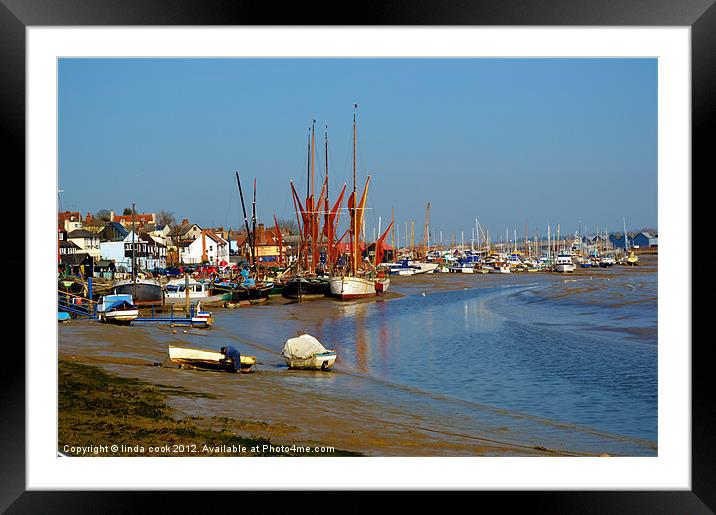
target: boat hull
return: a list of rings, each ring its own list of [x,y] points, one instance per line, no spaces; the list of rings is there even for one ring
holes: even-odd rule
[[[357,277],[352,277],[347,276],[343,277],[333,277],[329,279],[330,294],[344,300],[360,298],[364,298],[376,296],[378,292],[376,288],[376,280]],[[388,287],[382,282],[382,291],[386,291]]]
[[[557,264],[555,267],[555,271],[561,273],[570,273],[574,272],[576,268],[574,264]]]
[[[267,300],[274,286],[271,282],[270,284],[260,285],[250,287],[238,286],[213,285],[210,292],[213,296],[229,294],[231,296],[226,300],[229,302],[245,305],[247,302],[252,304],[262,302]]]
[[[328,352],[315,355],[309,358],[303,359],[288,358],[284,357],[285,361],[289,368],[293,369],[312,370],[328,370],[336,361],[336,351],[328,351]]]
[[[98,314],[100,321],[107,323],[111,323],[123,325],[129,324],[139,316],[139,309],[129,310],[112,310]]]
[[[193,349],[181,347],[169,346],[169,357],[172,362],[176,363],[182,367],[201,369],[234,372],[233,362],[225,357],[221,352],[207,349]],[[240,371],[243,373],[249,372],[251,368],[256,362],[256,356],[247,356],[241,355],[241,366]]]
[[[132,295],[134,304],[140,307],[157,306],[163,305],[164,299],[164,291],[159,283],[144,281],[137,281],[136,286],[136,295],[135,292],[135,286],[131,280],[118,283],[112,287],[113,294],[125,294]]]
[[[296,300],[303,300],[321,298],[325,297],[331,293],[330,287],[327,279],[323,278],[308,278],[303,277],[299,278],[293,278],[286,282],[281,295],[285,298]]]

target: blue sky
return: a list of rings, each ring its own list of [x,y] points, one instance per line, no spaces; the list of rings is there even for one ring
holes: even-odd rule
[[[358,185],[371,173],[366,230],[369,239],[380,217],[385,228],[393,207],[403,240],[405,222],[415,221],[415,240],[422,238],[426,203],[431,202],[431,228],[446,241],[462,232],[468,242],[477,217],[494,239],[516,230],[519,239],[528,223],[529,233],[546,234],[546,224],[561,225],[562,233],[575,231],[580,221],[591,233],[597,226],[619,232],[625,216],[628,228],[657,227],[657,59],[61,59],[59,63],[59,181],[61,208],[93,213],[104,208],[120,212],[134,201],[139,212],[166,210],[204,226],[238,226],[243,222],[234,173],[240,171],[245,196],[250,196],[253,179],[257,178],[258,220],[271,224],[275,213],[280,219],[294,218],[289,182],[293,178],[302,197],[305,193],[308,127],[316,119],[317,185],[325,174],[323,135],[328,124],[330,194],[334,200],[344,182],[352,183],[352,104],[358,103]]]

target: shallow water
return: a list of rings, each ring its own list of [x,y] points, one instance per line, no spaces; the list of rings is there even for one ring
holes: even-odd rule
[[[198,347],[217,348],[232,342],[242,353],[256,355],[267,386],[297,393],[294,403],[303,398],[324,402],[327,410],[342,409],[360,425],[371,425],[373,420],[421,428],[447,441],[487,438],[504,442],[589,453],[656,455],[657,444],[657,267],[643,266],[635,270],[616,267],[560,276],[556,274],[472,275],[436,274],[392,280],[391,295],[379,300],[343,302],[327,299],[294,304],[275,298],[262,305],[233,310],[215,309],[215,326],[209,330],[171,330],[165,327],[143,327],[144,344],[111,349],[125,356],[162,360],[167,343],[190,343]],[[285,339],[305,330],[339,353],[334,372],[325,373],[292,372],[284,366],[280,354]],[[236,411],[224,401],[172,401],[187,412],[202,416],[237,416]],[[182,372],[190,387],[211,381],[227,395],[242,388],[221,374]],[[60,327],[60,344],[63,351],[63,335],[82,330]],[[359,400],[363,408],[345,408],[348,400]],[[139,328],[106,329],[131,334]],[[74,348],[69,338],[64,343],[65,351]],[[110,351],[100,341],[96,350]],[[277,403],[276,416],[285,408]]]

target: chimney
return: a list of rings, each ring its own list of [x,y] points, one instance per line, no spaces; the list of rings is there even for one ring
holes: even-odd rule
[[[255,239],[255,243],[256,245],[260,245],[264,244],[264,225],[260,223],[259,223],[256,228],[255,235],[254,234]]]

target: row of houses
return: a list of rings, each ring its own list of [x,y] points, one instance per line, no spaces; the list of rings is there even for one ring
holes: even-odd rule
[[[157,224],[155,214],[136,214],[132,216],[115,216],[112,211],[110,221],[93,219],[89,213],[82,219],[80,212],[67,212],[58,213],[58,262],[75,270],[89,263],[110,270],[131,271],[133,255],[138,269],[147,270],[183,264],[207,264],[220,266],[241,261],[249,252],[247,236],[245,232],[226,231],[222,228],[203,228],[184,219],[181,223],[173,226]],[[288,249],[297,237],[287,233],[279,236],[276,228],[266,229],[263,224],[258,224],[256,232],[256,252],[258,260],[264,262],[277,262],[279,257],[279,240],[284,239]]]

